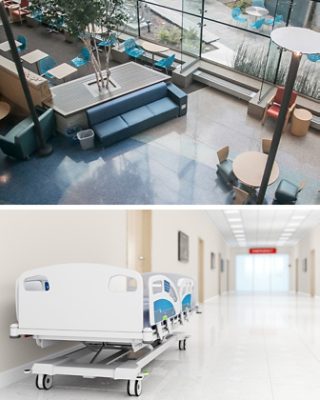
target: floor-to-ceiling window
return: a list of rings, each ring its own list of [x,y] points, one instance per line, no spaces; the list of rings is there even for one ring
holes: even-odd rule
[[[190,61],[190,57],[201,58],[212,63],[216,63],[262,80],[261,99],[267,93],[270,87],[270,83],[275,84],[283,83],[285,79],[290,55],[277,49],[270,41],[270,35],[273,29],[285,26],[307,27],[316,30],[320,30],[320,2],[316,0],[144,0],[127,0],[126,4],[130,15],[129,21],[125,28],[127,32],[166,46],[181,53],[181,62]],[[304,56],[301,64],[296,82],[296,90],[305,95],[320,100],[320,63]],[[249,8],[255,5],[261,5],[263,15],[259,16]]]
[[[288,255],[282,254],[280,255],[240,255],[236,257],[236,292],[287,292],[289,289],[289,259]]]

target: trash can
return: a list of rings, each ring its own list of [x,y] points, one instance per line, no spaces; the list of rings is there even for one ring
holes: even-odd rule
[[[79,139],[81,147],[84,150],[90,149],[94,147],[94,132],[92,129],[88,129],[86,130],[82,130],[77,133],[77,138]]]

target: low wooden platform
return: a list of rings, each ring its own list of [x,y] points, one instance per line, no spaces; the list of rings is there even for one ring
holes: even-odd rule
[[[63,133],[69,128],[78,125],[84,128],[88,126],[85,111],[86,109],[98,104],[160,82],[169,80],[170,76],[157,71],[134,62],[131,62],[111,68],[111,78],[117,84],[112,90],[101,93],[94,89],[95,85],[88,86],[88,83],[95,80],[95,75],[91,74],[81,78],[73,80],[55,87],[51,88],[52,95],[52,99],[45,102],[45,105],[51,107],[55,110],[57,118],[57,128],[59,132]]]
[[[57,129],[60,133],[64,133],[67,129],[76,125],[86,128],[88,125],[85,110],[93,106],[157,83],[163,81],[169,80],[170,76],[157,71],[134,62],[127,63],[111,68],[111,79],[115,81],[116,85],[111,91],[100,93],[93,88],[97,85],[88,86],[88,83],[95,80],[95,75],[91,74],[51,88],[52,94],[52,99],[45,102],[45,105],[53,108],[56,113],[57,125]]]

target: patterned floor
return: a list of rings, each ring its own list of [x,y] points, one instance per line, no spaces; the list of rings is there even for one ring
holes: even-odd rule
[[[34,157],[26,162],[14,161],[0,154],[0,202],[7,204],[229,204],[231,200],[231,189],[223,184],[216,175],[217,149],[229,144],[232,158],[242,152],[250,150],[260,150],[262,137],[271,137],[274,124],[270,119],[263,128],[259,121],[247,116],[247,108],[245,103],[209,88],[202,88],[189,94],[189,107],[187,116],[175,119],[107,148],[98,147],[88,151],[82,151],[79,144],[70,139],[60,135],[51,140],[55,151],[47,158]],[[320,200],[318,179],[320,163],[319,154],[319,138],[316,131],[310,131],[306,137],[300,138],[284,133],[277,157],[280,168],[280,178],[287,178],[297,183],[304,180],[305,186],[299,197],[298,204],[318,204]],[[266,202],[271,204],[278,181],[268,188]]]

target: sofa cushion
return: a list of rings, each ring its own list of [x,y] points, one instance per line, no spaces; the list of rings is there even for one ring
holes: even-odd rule
[[[152,113],[152,114],[157,115],[171,111],[176,109],[178,114],[179,107],[170,99],[167,97],[161,99],[151,103],[146,106]]]
[[[127,112],[138,107],[140,107],[164,97],[167,95],[167,88],[166,83],[162,82],[157,84],[150,86],[134,92],[104,103],[86,110],[87,115],[90,126],[101,123],[103,121],[114,117]]]
[[[112,118],[101,123],[96,125],[93,127],[94,131],[99,138],[102,139],[106,136],[110,135],[111,134],[116,134],[128,128],[128,126],[126,122],[119,116]]]
[[[125,113],[121,115],[121,116],[126,123],[130,126],[135,125],[153,117],[155,115],[149,110],[148,106],[144,106],[140,107]]]

